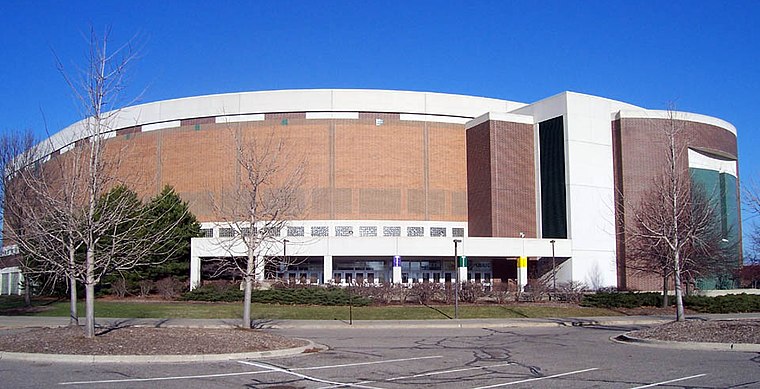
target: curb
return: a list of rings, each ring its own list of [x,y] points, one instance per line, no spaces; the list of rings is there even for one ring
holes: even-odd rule
[[[361,329],[447,329],[466,328],[470,329],[485,328],[529,328],[567,327],[600,326],[648,325],[665,323],[671,320],[657,318],[642,320],[623,319],[619,320],[588,320],[580,318],[568,319],[548,318],[541,321],[516,321],[494,322],[452,320],[444,322],[435,322],[429,323],[396,321],[392,322],[369,322],[356,321],[351,325],[342,321],[333,323],[311,323],[307,325],[292,323],[274,323],[260,326],[259,329]]]
[[[690,350],[713,351],[746,352],[760,352],[760,344],[734,343],[719,343],[697,342],[689,342],[667,341],[652,339],[645,339],[632,336],[629,332],[616,336],[610,337],[610,340],[621,343],[628,343],[643,346],[662,348]]]
[[[220,354],[165,355],[87,355],[65,354],[20,353],[0,351],[0,361],[58,362],[75,363],[170,363],[193,362],[213,362],[237,359],[256,359],[292,356],[311,353],[315,350],[321,351],[327,349],[327,347],[305,339],[300,339],[309,342],[304,346],[286,349],[253,352]]]

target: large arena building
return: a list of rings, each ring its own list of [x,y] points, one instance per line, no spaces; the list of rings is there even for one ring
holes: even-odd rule
[[[143,196],[153,195],[170,183],[202,222],[204,237],[192,240],[191,286],[198,286],[205,277],[202,266],[207,259],[231,255],[217,243],[236,234],[215,212],[212,200],[228,197],[241,179],[234,152],[234,135],[277,137],[288,146],[288,155],[305,162],[305,175],[298,193],[306,211],[273,234],[279,243],[261,246],[258,256],[287,256],[298,259],[292,267],[276,269],[277,276],[314,283],[446,282],[457,279],[488,283],[517,279],[520,285],[555,269],[556,281],[582,281],[591,286],[657,290],[662,281],[633,274],[626,264],[625,215],[641,200],[664,162],[665,133],[660,129],[670,121],[672,112],[646,109],[618,101],[568,91],[530,104],[490,98],[410,91],[325,89],[265,91],[211,95],[155,102],[123,108],[113,120],[108,142],[120,146],[120,170],[131,174],[123,180]],[[721,119],[678,111],[674,117],[684,129],[678,142],[689,142],[686,163],[692,178],[716,194],[726,241],[740,244],[736,128]],[[52,156],[67,153],[81,136],[81,121],[61,131],[43,143]],[[269,276],[263,268],[257,277]],[[455,261],[455,253],[467,259]]]

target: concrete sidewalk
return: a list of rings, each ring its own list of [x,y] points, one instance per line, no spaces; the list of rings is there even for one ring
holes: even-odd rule
[[[377,328],[381,329],[396,328],[493,328],[579,326],[597,325],[608,326],[646,325],[669,322],[675,320],[673,315],[665,316],[618,316],[546,318],[429,320],[354,320],[351,324],[343,320],[282,320],[268,319],[254,320],[254,327],[264,329],[348,329],[355,328],[360,329]],[[96,326],[103,327],[140,326],[161,327],[214,328],[238,327],[241,319],[167,319],[149,318],[141,319],[119,318],[96,318]],[[69,325],[68,317],[22,316],[0,316],[0,329],[35,327],[55,327]],[[760,313],[749,313],[747,314],[714,314],[688,315],[687,319],[711,320],[760,319]],[[80,323],[84,320],[80,318]]]

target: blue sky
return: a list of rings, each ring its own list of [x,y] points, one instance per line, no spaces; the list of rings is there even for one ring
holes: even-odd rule
[[[113,43],[121,43],[138,33],[142,44],[141,59],[130,72],[130,95],[142,94],[141,102],[224,92],[296,88],[368,88],[430,91],[494,97],[528,103],[567,90],[602,96],[654,109],[664,109],[669,101],[675,101],[679,110],[715,116],[733,123],[739,131],[740,175],[745,183],[756,178],[760,169],[760,160],[753,151],[760,139],[755,128],[760,115],[755,94],[760,88],[760,28],[755,21],[760,14],[760,1],[713,2],[709,1],[434,1],[221,1],[4,1],[0,3],[0,131],[29,128],[44,136],[45,122],[52,133],[80,119],[72,96],[55,66],[53,50],[69,69],[82,63],[86,49],[85,35],[91,26],[100,31],[111,25]],[[745,211],[745,232],[754,218]]]

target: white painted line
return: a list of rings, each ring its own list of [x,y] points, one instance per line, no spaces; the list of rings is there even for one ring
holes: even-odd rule
[[[202,375],[182,376],[159,377],[153,378],[141,378],[123,379],[105,380],[85,381],[63,382],[57,383],[60,385],[75,385],[90,384],[113,383],[142,382],[144,382],[174,380],[189,379],[208,378],[223,377],[270,373],[270,371],[265,371],[244,372],[234,373],[226,373]]]
[[[657,386],[686,380],[701,377],[706,375],[708,374],[700,374],[696,375],[665,381],[637,387],[631,389],[640,389],[653,387]]]
[[[390,382],[405,379],[424,377],[444,374],[461,372],[465,371],[478,370],[504,366],[513,365],[514,363],[510,362],[506,363],[487,366],[472,367],[468,368],[455,369],[440,371],[435,371],[426,373],[422,373],[413,375],[405,376],[394,377],[381,380],[376,380],[360,381],[355,384],[365,384],[377,382]],[[339,386],[327,386],[318,388],[319,389],[326,389],[335,388]]]
[[[177,380],[222,377],[267,373],[271,372],[268,370],[266,371],[243,372],[235,373],[226,373],[202,375],[180,376],[159,377],[151,378],[139,378],[89,381],[62,382],[58,385],[77,385],[90,384],[113,383],[142,382]],[[325,369],[354,366],[367,365],[383,363],[401,362],[415,360],[439,358],[443,356],[427,356],[425,357],[420,357],[367,362],[337,365],[312,367],[302,368],[295,368],[291,370],[312,370]],[[237,361],[243,364],[252,365],[252,362],[242,361]]]
[[[346,367],[368,365],[386,363],[401,362],[419,360],[441,358],[444,356],[427,356],[425,357],[417,357],[397,359],[383,360],[378,361],[364,362],[345,364],[335,365],[321,366],[301,368],[294,368],[289,370],[295,371],[300,370],[313,370],[335,368],[342,367]],[[248,362],[242,361],[238,361],[241,363],[246,363]]]
[[[366,389],[383,389],[381,388],[349,383],[344,383],[333,381],[326,380],[314,377],[309,376],[284,369],[274,366],[252,362],[247,364],[249,364],[260,368],[269,369],[273,372],[279,372],[285,374],[292,375],[306,380],[333,385],[341,387],[345,386]]]
[[[485,386],[474,388],[475,389],[483,389],[499,387],[513,385],[523,383],[536,381],[560,377],[575,374],[591,371],[599,369],[597,368],[590,368],[576,371],[569,372],[547,376],[528,379],[523,380]]]

